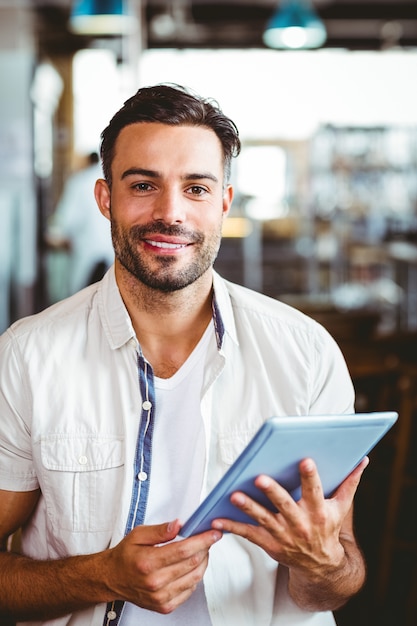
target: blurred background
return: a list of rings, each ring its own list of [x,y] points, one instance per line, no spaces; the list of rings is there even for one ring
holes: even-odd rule
[[[0,333],[14,320],[39,311],[100,277],[112,260],[108,225],[94,206],[93,183],[101,175],[97,157],[100,133],[115,112],[138,87],[161,82],[177,82],[215,99],[239,127],[243,148],[231,171],[236,197],[215,267],[227,278],[290,303],[320,321],[333,334],[343,350],[356,387],[357,411],[395,409],[401,414],[397,425],[372,454],[356,500],[357,531],[368,561],[368,582],[362,593],[336,614],[339,626],[417,625],[417,110],[417,0],[163,0],[0,0],[0,306]]]

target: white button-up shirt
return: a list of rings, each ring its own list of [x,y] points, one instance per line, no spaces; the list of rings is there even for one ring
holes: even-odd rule
[[[135,463],[135,442],[138,435],[141,413],[152,408],[138,385],[138,347],[133,328],[120,295],[112,268],[102,281],[32,317],[16,322],[0,339],[0,489],[20,491],[41,489],[41,499],[22,537],[23,552],[35,558],[50,559],[103,550],[123,539],[130,511]],[[341,351],[325,330],[314,321],[282,303],[227,282],[214,273],[214,319],[218,343],[210,348],[201,395],[201,407],[207,442],[203,497],[210,491],[265,420],[271,416],[353,412],[354,392]],[[227,535],[211,549],[204,585],[213,626],[326,626],[335,623],[331,613],[312,613],[299,609],[287,593],[287,572],[258,547],[239,537]],[[103,604],[48,622],[56,626],[101,626],[107,607]]]

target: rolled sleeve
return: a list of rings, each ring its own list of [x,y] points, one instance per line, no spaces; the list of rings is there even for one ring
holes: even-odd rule
[[[32,461],[32,455],[30,431],[29,425],[31,413],[28,386],[25,382],[22,366],[12,332],[9,330],[0,337],[0,489],[16,491],[29,491],[37,489],[39,485]]]

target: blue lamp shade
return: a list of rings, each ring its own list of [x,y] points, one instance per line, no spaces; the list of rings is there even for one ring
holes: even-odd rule
[[[136,20],[134,16],[130,14],[126,5],[126,0],[74,0],[69,23],[71,31],[78,34],[91,35],[120,35],[132,33],[136,30],[137,26]]]
[[[323,23],[313,9],[308,0],[282,0],[278,9],[267,24],[266,28],[263,35],[263,40],[266,46],[277,49],[309,49],[322,47],[326,40],[326,30]]]

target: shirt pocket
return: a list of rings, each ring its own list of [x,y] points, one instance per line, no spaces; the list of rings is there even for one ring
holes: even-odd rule
[[[109,436],[87,435],[53,434],[40,439],[40,447],[42,468],[41,489],[46,502],[47,515],[56,530],[68,530],[74,532],[93,532],[108,531],[112,529],[118,509],[123,479],[123,438]]]

